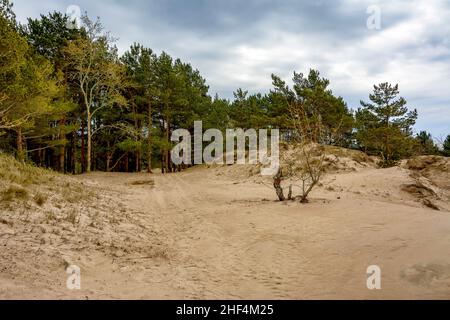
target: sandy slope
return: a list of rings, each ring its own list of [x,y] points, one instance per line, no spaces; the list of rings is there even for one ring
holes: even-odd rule
[[[65,288],[66,274],[58,256],[43,247],[42,252],[35,253],[46,267],[30,263],[28,274],[13,271],[5,254],[0,260],[0,298],[117,299],[330,299],[350,298],[363,299],[450,298],[450,215],[448,194],[440,189],[439,200],[433,200],[442,210],[438,211],[426,207],[414,195],[401,191],[403,186],[414,182],[409,170],[401,167],[380,170],[369,166],[327,176],[323,185],[312,194],[312,203],[304,205],[293,202],[282,203],[274,201],[275,195],[268,180],[247,174],[248,169],[233,167],[220,168],[195,168],[182,173],[167,175],[109,174],[97,173],[76,178],[90,188],[96,188],[116,203],[120,203],[128,218],[120,224],[120,231],[132,236],[132,251],[117,243],[109,244],[109,250],[95,250],[87,244],[85,249],[70,247],[57,252],[63,252],[65,262],[79,265],[82,270],[82,291],[72,292]],[[379,265],[382,270],[382,290],[372,292],[366,288],[366,270],[369,265]],[[162,254],[146,253],[145,247],[161,248]],[[1,242],[2,252],[15,249]],[[20,261],[20,256],[14,255],[16,266]],[[105,236],[116,231],[104,229]],[[152,239],[147,236],[149,230],[155,235]],[[17,239],[15,248],[21,244]],[[106,242],[98,246],[108,246]]]

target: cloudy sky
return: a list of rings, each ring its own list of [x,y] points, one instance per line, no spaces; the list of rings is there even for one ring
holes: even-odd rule
[[[330,79],[334,93],[343,96],[351,108],[357,108],[361,99],[366,100],[375,83],[386,82],[399,83],[401,93],[408,101],[410,107],[419,109],[419,119],[415,130],[428,130],[438,139],[450,132],[450,1],[446,0],[274,0],[122,0],[58,0],[14,0],[15,10],[20,21],[52,11],[66,12],[71,5],[76,5],[92,17],[99,16],[106,28],[119,38],[117,45],[122,53],[136,40],[158,52],[165,51],[199,69],[210,85],[211,94],[217,93],[224,98],[232,98],[233,92],[240,87],[253,92],[267,92],[271,87],[270,74],[276,73],[288,81],[292,78],[293,71],[306,72],[311,68],[319,69],[324,76]],[[381,10],[381,26],[379,30],[367,27],[367,21],[375,11],[369,7],[375,5]]]

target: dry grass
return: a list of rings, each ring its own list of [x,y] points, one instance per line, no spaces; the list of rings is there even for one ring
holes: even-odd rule
[[[374,163],[378,161],[379,160],[374,157],[368,156],[368,155],[361,151],[349,149],[333,146],[324,146],[326,152],[333,155],[344,158],[348,158],[358,163],[365,164],[370,163]]]
[[[436,156],[419,156],[407,160],[404,167],[410,170],[416,171],[420,171],[428,169],[433,169],[437,170],[441,172],[448,172],[448,167],[449,159],[444,157]]]
[[[73,209],[69,211],[66,218],[66,221],[69,222],[74,225],[77,223],[78,218],[78,214],[76,210]]]
[[[13,266],[15,275],[19,273],[23,275],[29,275],[30,262],[40,263],[36,269],[48,279],[48,274],[57,269],[60,271],[61,261],[67,257],[73,257],[80,254],[89,255],[95,252],[94,256],[103,255],[110,257],[120,256],[125,259],[143,257],[158,260],[168,257],[168,248],[160,238],[159,231],[147,225],[148,216],[134,210],[125,208],[118,193],[89,182],[84,182],[80,179],[18,162],[12,157],[0,153],[0,247],[5,248],[1,255],[0,267],[3,275],[5,265]],[[137,185],[150,186],[154,184],[153,180],[146,178],[144,182],[137,181]],[[60,248],[64,248],[62,254]]]
[[[0,153],[0,201],[7,204],[12,203],[26,203],[29,198],[33,200],[35,204],[41,207],[49,201],[56,203],[62,202],[77,203],[90,200],[94,195],[93,191],[86,188],[78,182],[72,181],[69,177],[61,175],[53,171],[36,167],[32,164],[20,163],[13,157]]]
[[[7,189],[2,191],[1,194],[1,200],[5,202],[10,202],[16,200],[24,200],[28,199],[29,193],[26,189],[19,185],[13,184],[11,184]]]
[[[37,192],[33,199],[38,206],[42,206],[47,202],[48,198],[48,196],[40,192]]]
[[[131,182],[130,185],[137,186],[144,186],[148,185],[149,186],[153,186],[151,187],[155,186],[155,184],[154,180],[150,180],[152,179],[148,180],[139,180]]]
[[[40,183],[44,181],[53,181],[56,174],[52,171],[39,168],[31,164],[27,164],[16,161],[13,157],[0,153],[0,180],[7,181],[14,183],[18,185],[27,186]]]

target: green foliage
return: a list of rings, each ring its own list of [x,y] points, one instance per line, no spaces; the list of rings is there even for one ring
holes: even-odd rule
[[[330,82],[315,69],[306,74],[294,72],[291,87],[278,76],[272,75],[273,89],[266,93],[250,93],[242,88],[237,89],[232,101],[210,96],[208,86],[201,73],[190,65],[163,52],[158,54],[138,43],[134,43],[120,58],[113,38],[104,29],[99,20],[92,20],[86,15],[82,17],[83,24],[80,30],[67,28],[68,16],[58,12],[42,15],[37,19],[28,19],[28,24],[21,26],[17,24],[11,3],[7,0],[0,0],[0,148],[36,164],[74,173],[93,170],[141,171],[145,167],[150,173],[154,164],[160,164],[164,171],[174,170],[170,160],[171,134],[174,130],[181,128],[193,131],[194,121],[202,120],[204,130],[216,128],[224,132],[227,128],[258,129],[280,128],[285,141],[292,141],[301,136],[307,136],[309,141],[321,144],[360,148],[370,154],[381,155],[386,166],[410,154],[435,154],[438,149],[426,131],[413,138],[412,128],[417,118],[417,111],[408,112],[405,99],[398,97],[398,87],[385,83],[375,87],[374,93],[370,95],[370,103],[362,102],[362,107],[355,112],[350,110],[343,98],[334,94],[330,88]],[[449,154],[449,137],[444,144],[444,153]]]
[[[421,131],[416,137],[415,139],[417,143],[417,153],[421,155],[435,155],[439,154],[439,149],[435,143],[433,139],[431,134],[425,131]]]
[[[399,91],[397,85],[393,86],[387,82],[374,87],[374,93],[369,96],[371,103],[361,102],[362,107],[356,113],[356,124],[357,132],[356,137],[359,142],[361,148],[367,152],[382,156],[383,161],[381,165],[386,166],[394,165],[397,160],[411,155],[413,149],[412,128],[417,118],[417,111],[408,111],[406,106],[407,102],[403,97],[398,98]]]
[[[330,82],[329,80],[320,76],[320,72],[316,70],[311,70],[306,78],[302,73],[294,73],[292,89],[282,80],[278,76],[272,75],[274,89],[270,94],[270,101],[276,105],[268,110],[273,110],[284,115],[278,117],[279,126],[294,130],[290,134],[295,136],[305,134],[309,129],[318,132],[320,126],[320,134],[317,133],[312,136],[312,132],[307,133],[314,142],[343,146],[349,146],[351,143],[351,139],[353,127],[353,116],[342,97],[336,97],[329,88]]]
[[[310,70],[309,74],[307,78],[300,74],[294,73],[294,90],[303,103],[309,117],[313,119],[320,119],[321,124],[324,128],[324,133],[320,142],[327,144],[334,144],[343,146],[347,146],[349,143],[348,139],[351,134],[353,127],[353,117],[342,97],[338,97],[334,96],[332,91],[328,89],[330,82],[328,79],[320,77],[320,72],[316,70]]]
[[[120,62],[117,52],[117,48],[113,45],[114,39],[104,32],[103,27],[99,19],[93,21],[86,15],[82,17],[83,25],[81,33],[65,47],[64,52],[67,60],[66,67],[69,71],[69,78],[74,82],[86,113],[87,135],[86,168],[87,172],[91,172],[93,150],[92,143],[94,115],[105,108],[113,108],[119,106],[127,106],[127,101],[122,94],[122,90],[126,86],[125,79],[125,68]]]
[[[450,135],[448,135],[445,140],[443,144],[443,152],[444,156],[450,157]]]
[[[66,142],[62,136],[59,140],[55,139],[55,124],[71,110],[76,106],[64,97],[65,87],[61,73],[55,68],[55,64],[39,53],[33,45],[29,45],[26,41],[27,33],[23,36],[4,19],[0,17],[0,27],[5,37],[2,37],[0,46],[4,49],[5,54],[2,58],[0,70],[0,81],[2,85],[0,103],[0,128],[7,129],[7,134],[16,136],[16,147],[18,158],[25,161],[27,149],[53,147]],[[60,132],[67,132],[69,127],[61,128]],[[31,139],[30,137],[38,137],[38,139]]]
[[[16,27],[17,25],[16,20],[16,16],[13,10],[13,3],[8,0],[0,0],[0,18],[5,20],[11,27]]]
[[[125,140],[118,143],[117,142],[117,146],[120,150],[128,152],[133,152],[141,149],[142,148],[141,143],[128,138],[128,139]]]
[[[216,95],[210,105],[209,110],[205,110],[205,114],[202,118],[203,122],[203,126],[206,130],[214,128],[220,130],[221,132],[225,132],[225,130],[232,127],[230,105],[228,101],[220,98],[218,95]]]
[[[17,123],[10,119],[10,115],[13,114],[13,109],[16,105],[18,100],[22,100],[21,98],[20,87],[22,79],[22,73],[27,63],[27,59],[28,47],[26,42],[16,31],[2,13],[0,17],[0,34],[2,35],[0,38],[0,128],[13,128]]]
[[[74,39],[77,33],[77,30],[68,28],[69,17],[58,12],[54,12],[46,16],[41,14],[40,19],[33,19],[29,18],[27,26],[24,28],[25,35],[29,43],[34,49],[34,50],[54,63],[57,68],[61,68],[63,64],[64,56],[63,50],[70,40]]]

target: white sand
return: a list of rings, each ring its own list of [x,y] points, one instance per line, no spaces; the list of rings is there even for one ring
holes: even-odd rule
[[[0,238],[0,299],[286,299],[450,299],[450,214],[448,189],[434,186],[438,194],[433,201],[442,211],[436,211],[424,206],[417,197],[402,190],[402,186],[414,182],[410,171],[402,167],[378,169],[369,166],[327,175],[322,186],[313,192],[310,203],[305,205],[294,202],[278,203],[270,181],[248,174],[250,169],[234,167],[194,168],[182,173],[163,175],[97,173],[78,177],[87,187],[101,189],[102,197],[97,206],[104,215],[117,215],[119,221],[113,227],[92,229],[92,239],[103,239],[97,244],[76,237],[91,230],[81,222],[70,234],[46,238],[38,231],[20,232],[13,226],[0,224],[0,233],[10,233],[9,242],[5,244],[7,236]],[[66,290],[66,274],[64,268],[68,263],[81,266],[82,291]],[[366,268],[371,265],[379,265],[382,271],[382,290],[369,291],[366,286]],[[137,181],[144,182],[154,179],[154,185],[133,185]],[[38,237],[44,237],[46,241],[32,246]],[[122,208],[114,212],[119,203]]]

